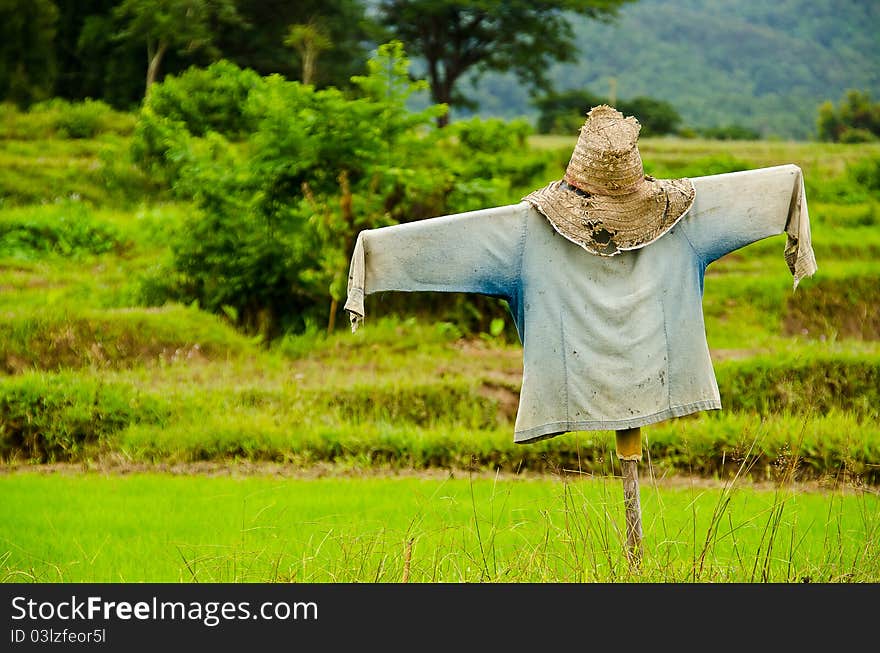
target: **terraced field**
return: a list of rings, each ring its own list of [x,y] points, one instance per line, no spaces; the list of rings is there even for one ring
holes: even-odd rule
[[[122,160],[126,136],[114,135],[91,142],[0,140],[0,451],[5,501],[0,538],[0,568],[9,580],[200,579],[396,579],[402,572],[401,547],[414,538],[417,554],[446,529],[465,538],[441,561],[418,558],[418,580],[611,580],[623,577],[613,522],[618,516],[616,490],[600,502],[585,488],[574,511],[601,510],[609,539],[580,541],[593,555],[611,557],[588,573],[579,558],[532,568],[516,553],[517,515],[487,516],[508,490],[528,505],[565,500],[567,479],[591,476],[601,485],[615,473],[612,432],[574,433],[526,446],[512,444],[512,429],[521,378],[521,350],[507,327],[483,334],[401,298],[370,297],[371,318],[357,334],[317,329],[268,343],[236,331],[225,319],[188,305],[150,305],[143,286],[168,254],[170,235],[192,208],[185,202],[168,200]],[[880,468],[880,312],[880,190],[876,185],[880,146],[649,140],[640,146],[648,168],[658,175],[709,174],[725,169],[795,162],[805,170],[819,273],[792,293],[781,237],[757,243],[710,266],[705,288],[706,328],[725,409],[643,428],[658,503],[645,511],[675,522],[676,536],[647,541],[653,580],[791,580],[810,575],[832,580],[880,578],[875,518]],[[174,554],[166,537],[127,556],[122,545],[134,525],[107,516],[131,504],[106,504],[110,496],[128,496],[146,484],[155,497],[190,493],[178,476],[122,473],[159,471],[178,465],[198,477],[201,463],[230,470],[281,469],[285,476],[329,475],[319,484],[298,477],[284,486],[295,494],[335,496],[348,474],[379,474],[356,492],[378,492],[377,506],[390,506],[394,495],[407,497],[403,513],[372,512],[369,529],[334,521],[255,563],[253,576],[230,571],[222,555],[197,572],[186,571],[210,543],[185,533],[169,536],[184,553]],[[448,476],[497,474],[492,491],[482,484],[467,510],[409,534],[405,525],[419,513],[411,497],[438,497]],[[45,504],[86,516],[95,529],[107,528],[112,560],[86,567],[100,544],[92,540],[76,553],[77,530],[34,506],[62,493],[72,504]],[[731,504],[730,534],[741,524],[762,526],[753,539],[730,536],[711,554],[728,562],[748,548],[746,562],[706,564],[703,539],[719,537],[714,515],[734,480],[749,499]],[[845,509],[854,524],[841,560],[819,574],[835,544],[828,539],[834,507],[855,491]],[[797,494],[800,482],[826,491],[808,513],[789,520],[788,502],[774,499],[780,491]],[[536,544],[559,526],[536,507],[523,534],[535,555],[565,556]],[[780,564],[765,539],[781,524],[785,542],[804,554],[792,568]],[[716,487],[678,501],[662,481],[683,476]],[[202,477],[198,496],[250,492]],[[322,559],[316,542],[330,531],[340,534],[335,555]],[[543,474],[538,494],[518,497],[520,479]],[[566,158],[572,144],[535,138],[536,145]],[[487,527],[501,533],[492,567],[485,555]],[[269,481],[259,472],[240,482],[259,494]],[[429,473],[418,491],[393,476]],[[347,514],[361,509],[342,497],[328,511]],[[394,552],[390,559],[356,548],[371,542]],[[454,485],[455,502],[469,502],[467,485]],[[321,518],[306,510],[285,529]],[[83,472],[55,473],[57,463],[72,463]],[[216,536],[230,547],[238,527]],[[151,529],[162,529],[162,514],[152,516]],[[52,532],[59,546],[38,544]],[[765,506],[751,514],[750,500]],[[141,562],[159,556],[159,567]],[[231,510],[246,500],[236,494]]]

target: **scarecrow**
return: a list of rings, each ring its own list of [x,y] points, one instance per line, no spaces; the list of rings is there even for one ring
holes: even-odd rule
[[[765,237],[786,233],[785,259],[796,284],[816,271],[801,168],[793,164],[687,179],[660,180],[645,175],[638,147],[639,122],[604,104],[590,109],[563,178],[529,194],[519,203],[360,232],[353,252],[345,308],[350,314],[353,332],[364,317],[364,296],[379,291],[436,291],[477,293],[506,299],[523,347],[523,380],[514,431],[515,443],[529,443],[572,431],[615,430],[624,479],[629,557],[636,564],[642,548],[637,468],[641,455],[640,427],[674,417],[722,407],[706,338],[701,304],[706,266],[728,253]]]

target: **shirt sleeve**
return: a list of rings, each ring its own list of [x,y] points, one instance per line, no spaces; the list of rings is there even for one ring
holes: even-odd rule
[[[810,226],[802,171],[797,165],[784,165],[754,170],[693,178],[696,194],[694,205],[681,223],[695,250],[706,265],[726,254],[761,239],[785,232],[787,236],[784,257],[793,275],[795,289],[802,277],[814,275],[817,267],[811,241]]]
[[[365,295],[382,291],[429,291],[478,293],[510,299],[517,293],[525,233],[525,220],[530,205],[524,203],[455,214],[361,232],[358,236],[351,260],[345,311],[349,311],[353,332],[365,315],[364,304]]]

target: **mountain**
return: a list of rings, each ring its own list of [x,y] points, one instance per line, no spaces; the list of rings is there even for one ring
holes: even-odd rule
[[[618,99],[644,95],[671,102],[688,127],[703,127],[737,124],[755,129],[766,137],[802,139],[814,137],[818,105],[827,99],[837,103],[847,89],[854,88],[869,91],[875,99],[880,99],[880,2],[845,0],[645,0],[622,7],[618,19],[609,25],[576,17],[573,24],[580,52],[575,63],[554,65],[549,72],[557,90],[583,88],[608,97],[614,85]],[[535,115],[527,92],[512,75],[492,74],[465,88],[480,104],[480,114],[505,116]]]

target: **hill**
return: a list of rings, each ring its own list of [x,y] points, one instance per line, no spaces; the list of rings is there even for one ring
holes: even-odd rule
[[[575,20],[576,41],[582,46],[576,63],[554,66],[550,75],[557,89],[584,88],[606,97],[615,83],[618,99],[644,95],[670,101],[683,117],[686,126],[699,127],[738,124],[755,129],[765,137],[804,139],[814,135],[818,104],[828,99],[837,102],[847,88],[859,88],[880,96],[880,2],[785,0],[776,2],[709,0],[645,0],[623,7],[617,21],[610,25],[584,19]],[[512,76],[486,75],[471,92],[485,115],[513,116],[534,114],[527,93]]]

